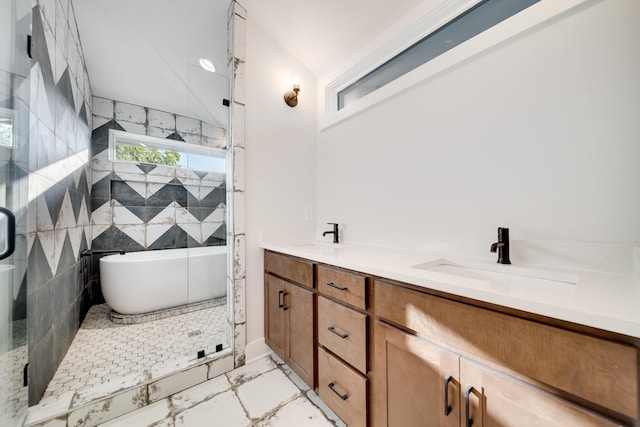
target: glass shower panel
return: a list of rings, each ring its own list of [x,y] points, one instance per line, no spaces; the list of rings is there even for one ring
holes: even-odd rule
[[[195,66],[189,66],[187,75],[190,88],[196,87],[200,90],[191,92],[188,97],[189,109],[200,122],[200,133],[198,137],[186,138],[184,145],[186,152],[181,173],[186,177],[185,185],[188,196],[184,228],[187,235],[187,245],[189,252],[189,303],[200,307],[195,321],[199,325],[197,329],[202,332],[201,349],[208,355],[229,347],[228,332],[228,310],[227,285],[226,214],[225,151],[228,108],[222,100],[228,98],[229,88],[229,79],[217,73],[212,73]]]
[[[21,426],[26,414],[28,398],[25,376],[27,361],[27,316],[26,305],[27,235],[28,231],[27,210],[28,201],[29,131],[30,60],[27,54],[27,36],[31,22],[30,1],[2,0],[0,4],[0,426]]]

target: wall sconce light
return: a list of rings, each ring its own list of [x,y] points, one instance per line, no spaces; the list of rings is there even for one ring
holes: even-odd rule
[[[298,102],[298,94],[300,90],[300,88],[299,84],[295,83],[293,85],[293,89],[294,90],[285,92],[284,96],[284,100],[286,104],[290,107],[294,107],[297,106]]]

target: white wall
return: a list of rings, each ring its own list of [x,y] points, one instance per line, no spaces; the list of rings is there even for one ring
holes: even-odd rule
[[[315,79],[311,73],[279,44],[257,23],[251,17],[249,11],[247,23],[246,106],[246,208],[246,294],[247,342],[250,346],[264,336],[263,307],[263,266],[262,251],[259,246],[261,233],[292,237],[296,233],[312,235],[314,222],[303,219],[305,207],[315,208],[315,104]],[[290,108],[283,101],[284,92],[292,89],[292,80],[297,75],[301,88],[298,107]],[[249,346],[246,352],[249,360],[252,356]]]
[[[344,223],[346,241],[381,232],[446,234],[486,238],[489,244],[498,226],[510,226],[512,238],[636,244],[640,241],[640,68],[640,2],[633,0],[587,2],[588,6],[550,21],[337,125],[319,133],[316,150],[318,230],[329,220]]]

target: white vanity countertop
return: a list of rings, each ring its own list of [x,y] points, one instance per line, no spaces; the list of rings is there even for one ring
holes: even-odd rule
[[[577,270],[563,270],[555,268],[535,267],[549,272],[578,276],[577,284],[557,283],[548,285],[514,284],[496,284],[486,281],[420,269],[413,266],[440,259],[444,259],[453,263],[487,265],[486,261],[471,260],[430,253],[353,245],[335,245],[327,244],[262,242],[262,248],[343,268],[499,305],[640,338],[640,286],[633,276]],[[518,266],[515,262],[510,266],[498,266],[506,269],[532,266]]]

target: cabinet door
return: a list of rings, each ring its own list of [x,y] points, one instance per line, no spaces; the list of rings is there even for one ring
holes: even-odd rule
[[[314,385],[314,293],[302,287],[285,282],[284,305],[285,303],[284,311],[286,318],[286,362],[312,389]]]
[[[447,426],[453,427],[460,425],[459,383],[457,379],[459,370],[458,360],[459,356],[400,330],[376,321],[375,330],[375,347],[376,361],[374,420],[376,427]],[[445,397],[450,409],[445,412]],[[451,375],[450,381],[444,380]]]
[[[567,427],[609,427],[622,425],[589,411],[584,408],[550,394],[533,386],[524,383],[486,367],[461,357],[460,367],[462,426],[467,426],[466,392],[469,388],[469,413],[467,417],[471,418],[473,427],[544,427],[548,426]]]
[[[284,293],[285,281],[265,273],[265,342],[281,359],[285,360],[285,315],[282,309],[284,297]]]

